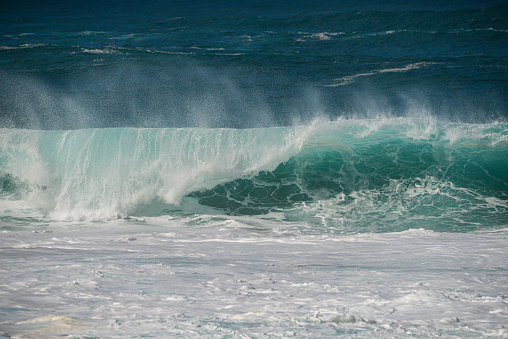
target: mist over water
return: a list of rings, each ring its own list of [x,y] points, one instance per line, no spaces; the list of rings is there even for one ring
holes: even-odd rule
[[[167,65],[141,65],[136,62],[121,62],[117,65],[100,67],[69,75],[64,74],[55,79],[29,74],[0,72],[1,84],[2,111],[1,128],[68,129],[114,127],[145,127],[158,128],[175,127],[248,128],[308,124],[317,119],[326,120],[335,120],[339,118],[359,118],[432,116],[444,121],[459,121],[471,123],[506,121],[506,97],[502,95],[506,88],[484,89],[478,94],[474,88],[458,88],[450,95],[435,86],[417,81],[413,82],[409,73],[429,73],[442,72],[441,67],[434,64],[405,68],[381,69],[374,72],[315,83],[284,74],[273,77],[256,75],[256,70],[232,68],[228,64],[219,69],[193,62],[178,60]]]
[[[1,43],[0,88],[1,110],[0,128],[63,129],[115,127],[227,127],[238,128],[284,126],[309,123],[317,117],[334,120],[340,117],[359,118],[430,115],[445,120],[480,123],[507,119],[506,52],[507,5],[484,2],[438,5],[432,2],[399,6],[392,4],[332,4],[324,2],[310,8],[301,2],[290,6],[264,3],[256,5],[241,2],[233,6],[220,2],[208,6],[155,2],[144,5],[130,3],[109,5],[70,2],[57,10],[49,4],[9,5],[3,15]],[[222,14],[222,19],[208,14],[215,12]],[[120,20],[128,12],[131,20]]]

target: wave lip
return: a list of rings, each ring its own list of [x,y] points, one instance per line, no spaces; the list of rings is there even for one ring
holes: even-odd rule
[[[262,170],[272,170],[282,161],[286,160],[298,151],[301,146],[297,132],[291,129],[241,130],[225,129],[126,129],[98,129],[63,131],[46,131],[4,130],[2,141],[2,172],[10,174],[29,184],[33,194],[45,197],[50,207],[47,212],[53,218],[62,219],[105,218],[127,213],[141,203],[147,203],[156,198],[160,199],[169,204],[178,204],[183,196],[193,191],[209,188],[226,181],[256,173]]]

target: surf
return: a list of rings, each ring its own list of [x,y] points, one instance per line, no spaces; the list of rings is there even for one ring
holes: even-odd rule
[[[445,228],[452,223],[455,230],[506,225],[508,202],[508,129],[505,123],[478,124],[447,123],[431,118],[380,118],[376,119],[347,119],[287,127],[239,129],[217,128],[107,128],[54,131],[3,129],[0,138],[0,174],[3,184],[1,199],[22,201],[52,220],[109,220],[123,217],[171,214],[171,207],[190,199],[221,214],[244,216],[280,214],[277,218],[289,221],[304,221],[309,227],[385,231],[415,227],[428,224],[428,228]]]

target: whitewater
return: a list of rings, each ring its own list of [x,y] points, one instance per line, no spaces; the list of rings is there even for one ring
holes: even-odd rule
[[[295,231],[266,229],[263,225],[256,227],[237,218],[210,218],[198,228],[199,220],[193,220],[192,228],[167,219],[150,220],[143,223],[134,220],[89,226],[64,224],[60,230],[25,232],[2,232],[2,335],[6,337],[33,338],[62,336],[79,337],[292,337],[455,337],[506,337],[506,231],[470,233],[437,233],[420,229],[401,232],[354,235],[340,237],[327,235],[303,236]]]
[[[241,129],[180,128],[176,129],[96,129],[57,131],[3,129],[1,146],[2,192],[2,326],[4,337],[38,337],[62,335],[78,337],[171,336],[204,337],[330,337],[373,337],[442,336],[451,337],[506,336],[507,301],[505,296],[508,215],[507,190],[508,127],[503,123],[481,124],[443,123],[428,117],[345,120],[292,127]]]

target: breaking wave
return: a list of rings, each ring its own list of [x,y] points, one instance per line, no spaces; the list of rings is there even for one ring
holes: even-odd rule
[[[49,218],[59,220],[101,220],[147,213],[146,206],[152,206],[152,215],[171,214],[171,208],[190,198],[218,213],[233,215],[277,215],[285,220],[303,222],[311,227],[324,227],[376,231],[389,231],[421,227],[440,230],[461,231],[486,227],[506,227],[508,211],[508,127],[505,123],[482,124],[445,123],[432,119],[392,118],[388,119],[341,120],[304,126],[246,129],[216,129],[182,128],[157,129],[114,128],[55,131],[3,129],[0,138],[0,168],[2,199],[20,199],[38,209]]]

